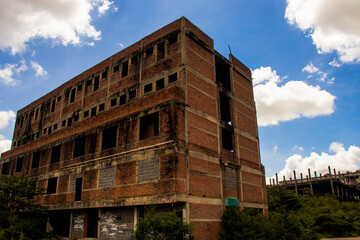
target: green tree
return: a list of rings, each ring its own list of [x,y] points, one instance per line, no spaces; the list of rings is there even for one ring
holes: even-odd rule
[[[19,239],[23,240],[28,239],[40,239],[44,237],[41,231],[40,225],[42,221],[46,221],[46,209],[40,205],[36,204],[34,198],[42,194],[43,190],[36,188],[36,182],[32,179],[25,176],[21,177],[17,177],[5,175],[0,175],[0,239]]]
[[[144,218],[140,219],[139,223],[136,225],[136,229],[133,234],[133,239],[138,240],[175,240],[192,239],[191,234],[192,229],[191,225],[183,222],[182,218],[178,216],[176,210],[174,210],[171,212],[158,212],[155,207],[150,207]]]

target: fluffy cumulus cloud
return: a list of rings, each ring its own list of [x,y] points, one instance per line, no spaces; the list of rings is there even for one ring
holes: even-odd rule
[[[11,110],[7,111],[0,111],[0,129],[4,129],[3,128],[8,126],[11,123],[9,122],[14,122],[16,116],[15,112],[14,112]]]
[[[322,89],[318,86],[311,86],[302,81],[289,81],[281,85],[281,80],[276,71],[271,69],[271,67],[261,67],[253,71],[254,92],[258,118],[258,122],[259,126],[277,125],[281,122],[293,120],[302,117],[314,117],[322,115],[328,115],[333,113],[335,106],[334,102],[336,97],[330,93]]]
[[[320,71],[320,69],[314,66],[313,63],[309,62],[311,63],[309,64],[302,69],[303,72],[308,72],[306,73],[312,74],[316,73],[318,76],[317,80],[322,81],[320,82],[325,82],[325,81],[330,84],[333,84],[335,79],[334,77],[332,78],[328,78],[328,74],[322,71]],[[313,77],[313,75],[309,75],[308,78]]]
[[[35,71],[35,76],[40,77],[46,76],[47,75],[47,71],[45,70],[44,69],[40,64],[34,61],[31,61],[30,63],[32,67]]]
[[[287,6],[285,14],[285,17],[290,24],[294,24],[303,31],[307,33],[311,37],[319,52],[320,53],[328,53],[336,51],[342,63],[356,62],[360,62],[360,1],[358,0],[302,0],[287,0]],[[332,62],[332,65],[337,62]],[[335,66],[339,64],[338,62]]]
[[[323,152],[320,154],[313,152],[308,156],[304,157],[298,154],[294,154],[287,159],[285,167],[278,174],[281,180],[284,175],[288,180],[291,176],[293,179],[293,171],[295,170],[298,174],[303,173],[304,176],[308,174],[308,168],[310,168],[312,175],[315,170],[319,175],[320,173],[324,174],[328,173],[328,166],[337,171],[344,172],[348,171],[352,172],[360,168],[360,147],[356,146],[350,146],[347,150],[342,143],[334,142],[330,144],[328,153]]]
[[[14,78],[14,75],[19,75],[19,73],[20,73],[27,70],[28,68],[25,62],[25,60],[22,60],[20,63],[16,64],[8,64],[8,63],[3,66],[0,66],[0,82],[3,84],[13,86],[17,85],[20,82]]]
[[[3,135],[0,134],[0,154],[8,150],[10,150],[11,146],[11,140],[6,139]]]
[[[1,34],[0,43],[0,49],[4,50],[9,49],[14,54],[25,50],[28,42],[36,38],[53,39],[56,43],[60,43],[64,45],[72,44],[76,45],[82,43],[84,39],[99,40],[101,34],[91,23],[92,18],[90,13],[92,9],[97,8],[99,15],[103,15],[109,8],[112,2],[105,0],[38,0],[34,1],[28,0],[4,0],[0,2],[0,30]]]

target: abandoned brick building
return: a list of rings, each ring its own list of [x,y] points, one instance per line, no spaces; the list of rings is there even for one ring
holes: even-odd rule
[[[197,239],[218,239],[222,214],[225,207],[230,205],[245,208],[256,208],[263,211],[267,211],[267,200],[263,167],[260,161],[258,133],[251,75],[251,71],[231,54],[227,59],[214,50],[213,40],[184,17],[173,22],[105,60],[65,83],[51,92],[18,111],[11,150],[1,154],[1,173],[18,176],[25,175],[36,177],[38,187],[46,189],[46,193],[36,199],[39,203],[49,207],[51,228],[60,235],[102,239],[129,239],[132,230],[141,216],[146,212],[145,207],[155,203],[161,209],[177,209],[184,220],[194,224],[193,236]]]

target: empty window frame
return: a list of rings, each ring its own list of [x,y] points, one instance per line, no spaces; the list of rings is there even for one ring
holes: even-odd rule
[[[177,42],[178,35],[173,35],[175,36],[171,36],[168,41],[169,41],[169,45],[173,44]]]
[[[52,132],[52,126],[49,126],[48,129],[48,134],[51,134]]]
[[[112,126],[114,127],[110,127],[103,130],[102,137],[102,150],[114,147],[116,146],[117,138],[117,131],[118,127],[116,126]]]
[[[39,112],[39,108],[38,107],[35,111],[35,122],[37,120]]]
[[[220,105],[221,119],[230,125],[231,125],[231,111],[230,98],[226,95],[225,94],[220,92]]]
[[[162,78],[156,81],[156,90],[159,90],[164,88],[165,87],[164,78]]]
[[[101,75],[101,79],[107,78],[107,71],[104,71]]]
[[[51,112],[54,112],[56,104],[56,99],[54,99],[56,98],[52,99],[51,108]]]
[[[77,90],[78,92],[82,90],[82,84],[81,84],[77,86]]]
[[[75,184],[75,201],[81,201],[82,184],[82,178],[77,178]]]
[[[61,145],[56,145],[58,146],[54,146],[52,147],[51,156],[50,163],[56,163],[60,161]]]
[[[74,143],[74,147],[73,156],[75,158],[81,156],[83,156],[85,153],[86,142],[86,138],[84,137],[80,137],[82,138],[75,139]]]
[[[147,57],[153,54],[153,47],[146,49],[146,57]]]
[[[74,102],[75,98],[76,90],[74,87],[71,91],[70,98],[70,103]]]
[[[50,178],[48,179],[47,194],[52,194],[56,193],[57,189],[57,177],[52,177],[54,178]]]
[[[2,165],[2,169],[1,174],[6,175],[9,173],[9,162],[4,162]]]
[[[15,172],[18,173],[16,172],[20,172],[22,171],[23,163],[24,158],[22,157],[18,158],[16,161],[16,165]]]
[[[126,62],[125,60],[122,64],[122,72],[121,77],[126,77],[128,74],[128,62],[129,64],[128,59]]]
[[[94,92],[98,90],[99,88],[99,75],[95,77],[94,82],[93,90]]]
[[[115,99],[111,99],[110,104],[111,107],[115,106],[117,103],[117,98],[113,98]]]
[[[72,118],[68,118],[67,122],[67,126],[70,127],[72,124]]]
[[[54,131],[57,130],[57,124],[54,124],[53,129]]]
[[[93,107],[91,110],[91,117],[95,116],[96,114],[96,107]]]
[[[131,60],[131,64],[137,64],[138,60],[138,55],[136,55],[132,57]]]
[[[43,134],[44,136],[47,132],[47,128],[43,129]]]
[[[119,106],[120,105],[126,104],[126,94],[124,94],[120,96]]]
[[[223,128],[222,129],[222,148],[232,151],[234,150],[233,147],[233,131],[229,129]]]
[[[118,64],[114,66],[113,69],[113,73],[120,71],[119,70],[119,64]]]
[[[165,56],[165,45],[163,41],[161,44],[160,42],[157,46],[157,60],[163,59]]]
[[[61,127],[65,127],[66,125],[66,120],[63,120],[61,125],[63,126]]]
[[[159,135],[159,112],[157,112],[141,117],[140,120],[140,137],[139,135],[140,140],[155,136]]]
[[[105,103],[103,103],[99,105],[99,107],[98,111],[100,112],[104,110],[105,108]]]
[[[177,73],[173,73],[175,74],[172,74],[168,76],[168,80],[169,84],[174,82],[177,81]]]
[[[57,98],[57,102],[60,102],[61,100],[61,96],[58,96]]]
[[[129,93],[129,100],[136,98],[136,89],[132,89],[134,90],[130,90]]]
[[[216,72],[216,82],[221,84],[224,88],[230,91],[231,91],[230,72],[230,67],[228,63],[224,60],[219,57],[216,56],[215,58]]]
[[[150,84],[146,84],[144,87],[144,93],[151,92],[152,90],[152,83],[148,83]]]
[[[76,122],[79,120],[79,115],[80,114],[76,113],[73,118],[75,123]]]
[[[32,158],[32,162],[31,167],[32,169],[37,168],[39,167],[40,159],[40,151],[37,151],[33,153]]]
[[[92,79],[88,79],[86,82],[86,87],[88,87],[92,85]]]
[[[87,111],[84,111],[83,116],[85,118],[89,116],[89,110],[85,110]]]

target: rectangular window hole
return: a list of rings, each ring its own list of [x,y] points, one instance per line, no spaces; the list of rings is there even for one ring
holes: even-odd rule
[[[165,45],[163,41],[161,44],[160,42],[157,46],[157,60],[163,59],[165,56]]]
[[[101,76],[101,79],[107,78],[107,71],[104,71]]]
[[[119,70],[119,64],[118,64],[114,66],[113,69],[113,73],[120,71]]]
[[[73,157],[75,158],[81,156],[83,156],[85,154],[86,138],[84,137],[80,137],[82,138],[75,139],[74,144],[74,148]]]
[[[103,151],[105,149],[111,148],[116,146],[117,134],[117,126],[112,126],[114,127],[110,127],[103,130],[102,139],[102,147]]]
[[[229,121],[231,124],[231,113],[230,102],[230,98],[226,95],[224,93],[220,93],[220,104],[221,120],[222,120],[228,123]]]
[[[138,61],[138,55],[136,55],[132,57],[131,60],[131,64],[136,64]]]
[[[100,112],[104,110],[105,108],[105,103],[103,103],[99,105],[99,110],[98,111]]]
[[[55,97],[52,101],[51,106],[51,112],[54,112],[55,108],[56,100]]]
[[[77,86],[77,90],[78,92],[82,90],[82,84],[81,84]]]
[[[68,118],[67,123],[67,127],[70,127],[72,124],[72,118]]]
[[[52,177],[54,178],[49,178],[48,181],[47,194],[52,194],[56,193],[57,187],[57,177]]]
[[[57,98],[57,102],[60,102],[61,100],[61,96],[58,96]]]
[[[53,129],[54,131],[57,130],[57,124],[54,124]]]
[[[169,45],[173,44],[177,42],[178,35],[174,35],[176,36],[171,36],[168,41],[169,41]]]
[[[130,91],[129,92],[129,100],[134,99],[136,96],[136,90],[135,89]]]
[[[93,90],[94,92],[98,90],[99,88],[99,75],[95,77],[94,81],[94,85]]]
[[[77,114],[75,115],[74,116],[74,122],[77,122],[79,119],[79,115]]]
[[[140,140],[155,136],[159,135],[159,112],[157,112],[141,117],[140,120]]]
[[[229,64],[219,57],[215,57],[216,76],[216,82],[221,84],[222,86],[223,87],[228,90],[231,91],[230,74],[230,68]]]
[[[82,185],[82,178],[78,178],[76,179],[75,188],[75,201],[81,201]]]
[[[120,96],[120,100],[119,105],[123,105],[126,104],[126,94]]]
[[[62,123],[62,127],[65,127],[66,125],[66,120],[63,120]]]
[[[111,107],[116,105],[117,103],[117,98],[113,98],[115,99],[112,99],[110,103],[111,105]]]
[[[233,139],[232,134],[233,136],[233,131],[223,128],[222,129],[222,147],[225,149],[232,151],[234,150],[233,147]]]
[[[150,83],[144,86],[144,93],[146,93],[152,91],[152,83]]]
[[[47,128],[43,129],[43,134],[44,136],[47,132]]]
[[[85,110],[87,111],[84,111],[83,116],[85,118],[89,116],[89,110]]]
[[[1,174],[6,175],[9,173],[9,162],[4,162],[6,163],[3,163]]]
[[[38,152],[34,152],[32,156],[32,163],[31,167],[32,169],[37,168],[39,167],[40,157],[40,151],[36,151]]]
[[[168,76],[168,78],[169,84],[174,82],[177,81],[177,73],[175,73]]]
[[[126,61],[122,63],[122,72],[121,77],[126,77],[128,74],[128,61]]]
[[[93,107],[91,110],[91,117],[95,116],[96,114],[96,107]]]
[[[61,145],[57,145],[57,146],[52,147],[51,156],[50,163],[56,163],[60,161],[60,155],[61,149]]]
[[[22,171],[23,163],[24,158],[22,157],[21,157],[17,159],[16,164],[15,172],[21,172]]]
[[[71,91],[70,99],[70,103],[74,102],[75,98],[76,90],[74,87]]]
[[[156,90],[159,90],[164,88],[165,86],[164,82],[164,78],[162,78],[156,81]]]
[[[92,79],[88,79],[86,82],[86,87],[88,87],[92,85]]]
[[[153,54],[153,47],[146,49],[146,57],[147,57]]]
[[[52,126],[48,127],[48,134],[51,134],[52,132]]]

